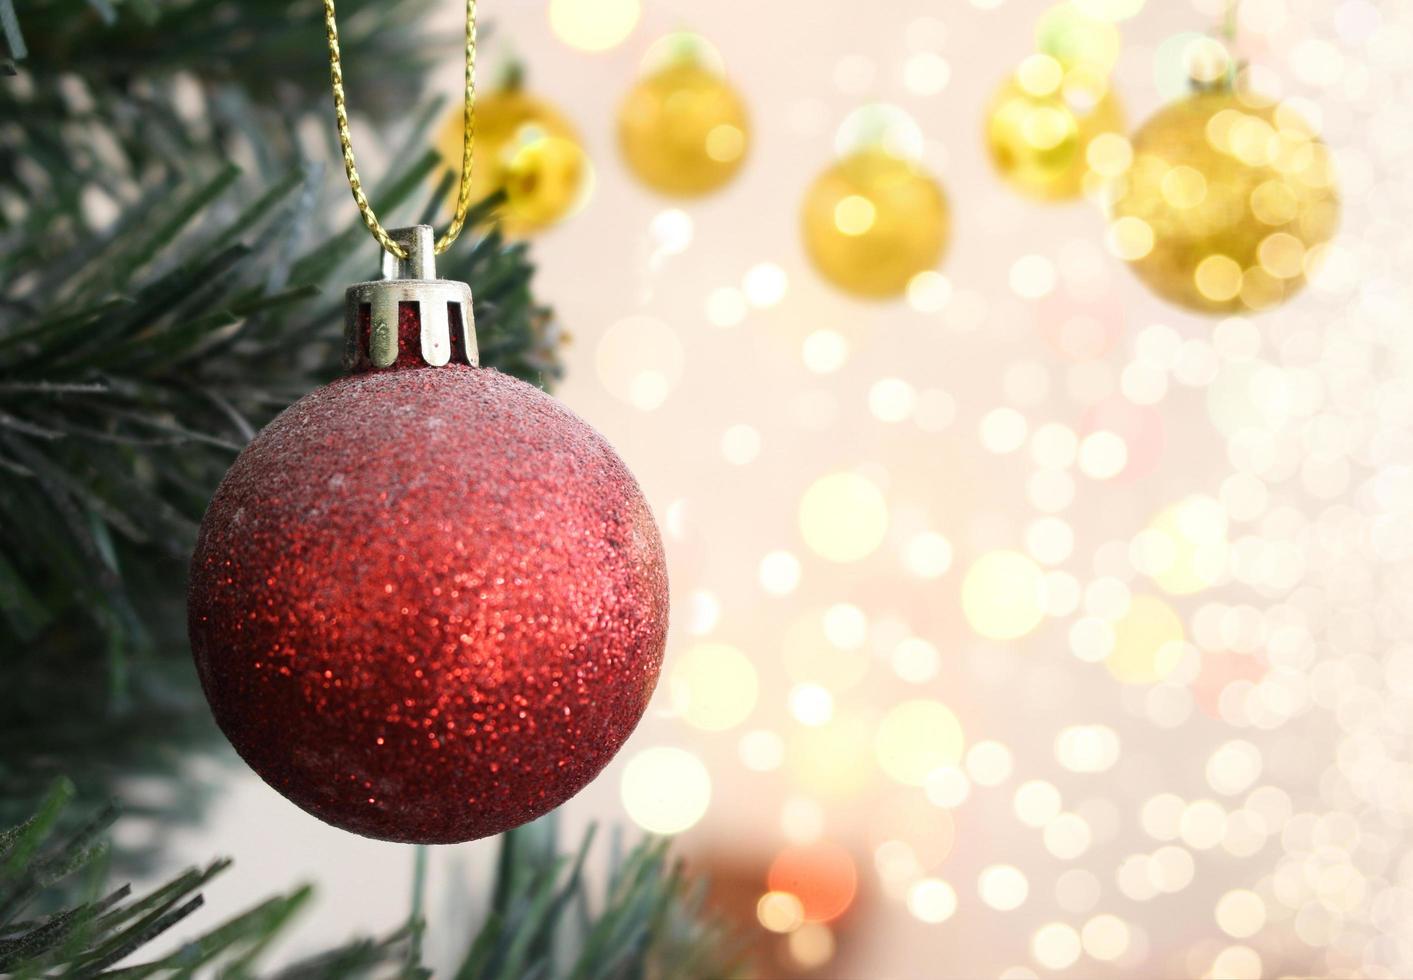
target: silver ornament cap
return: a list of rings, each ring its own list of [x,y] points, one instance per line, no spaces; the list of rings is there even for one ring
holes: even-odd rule
[[[411,354],[428,366],[442,366],[455,362],[479,366],[471,289],[466,283],[436,278],[433,227],[422,224],[390,231],[388,235],[408,253],[405,260],[383,251],[382,279],[351,285],[345,293],[345,368],[351,371],[390,368],[399,362],[399,356]],[[415,337],[401,334],[415,330]]]

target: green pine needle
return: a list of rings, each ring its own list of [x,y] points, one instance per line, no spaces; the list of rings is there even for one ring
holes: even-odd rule
[[[72,784],[57,780],[35,815],[17,828],[0,832],[0,973],[22,979],[102,975],[121,979],[185,977],[200,971],[232,980],[261,976],[261,964],[314,894],[308,885],[267,899],[192,938],[174,938],[184,920],[205,903],[205,890],[232,866],[225,859],[182,872],[146,896],[135,898],[127,886],[104,893],[96,877],[83,894],[52,912],[24,921],[26,909],[43,904],[66,878],[99,864],[106,851],[102,836],[116,812],[106,808],[66,838],[56,839],[58,818],[74,795]],[[504,835],[492,890],[497,902],[467,939],[468,951],[452,975],[459,980],[517,980],[565,978],[607,980],[662,976],[691,980],[731,976],[741,964],[740,945],[700,908],[700,896],[669,861],[665,841],[643,841],[611,871],[607,893],[595,895],[583,871],[595,836],[591,828],[571,857],[555,847],[555,821],[551,818]],[[281,980],[334,980],[373,976],[418,980],[431,976],[419,953],[425,924],[415,905],[405,925],[382,939],[358,939],[300,961],[275,974]]]

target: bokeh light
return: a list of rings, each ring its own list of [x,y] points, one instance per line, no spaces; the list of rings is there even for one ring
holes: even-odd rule
[[[879,547],[887,530],[889,517],[887,499],[875,483],[856,473],[840,472],[823,477],[811,484],[802,497],[799,508],[799,527],[806,543],[817,555],[835,562],[853,562],[867,557]]]
[[[641,14],[640,0],[549,0],[549,19],[552,30],[565,44],[586,51],[602,51],[613,47],[625,40],[635,27]]]
[[[757,918],[761,925],[772,932],[783,933],[792,932],[804,924],[804,908],[799,898],[791,892],[781,891],[770,891],[762,895],[757,904]]]
[[[766,936],[768,970],[820,976],[871,975],[878,949],[956,948],[957,972],[987,976],[1405,976],[1409,962],[1405,723],[1413,666],[1400,600],[1413,556],[1409,362],[1400,189],[1409,167],[1407,17],[1362,0],[1339,0],[1320,13],[1280,0],[1206,0],[1168,7],[1135,0],[1076,0],[1033,8],[1003,0],[975,0],[867,29],[800,57],[799,82],[784,95],[731,30],[704,19],[758,128],[747,173],[708,207],[627,196],[595,229],[594,249],[620,220],[641,263],[600,300],[559,304],[603,405],[570,372],[565,397],[603,423],[655,494],[672,562],[674,640],[644,732],[623,760],[625,807],[637,825],[689,828],[702,856],[754,849],[760,866],[849,859],[821,894],[850,894],[842,911],[806,913],[805,884],[753,878],[742,920]],[[839,293],[799,244],[796,206],[815,176],[864,151],[878,155],[868,178],[931,187],[946,250],[894,271],[885,291]],[[812,217],[841,248],[926,224],[865,181],[843,180]],[[989,126],[949,127],[952,117],[991,122],[991,85],[1013,136],[1042,171],[1077,177],[1074,208],[1015,194],[988,171]],[[666,785],[704,766],[708,789],[627,792],[654,740],[682,746]],[[556,5],[620,13],[592,26],[604,40],[555,36],[582,51],[611,49],[636,29],[637,2]],[[595,213],[591,206],[548,244],[565,246]],[[841,264],[855,275],[888,250],[863,250]],[[769,146],[815,147],[804,167]],[[990,77],[963,70],[989,52]],[[890,91],[907,106],[864,102]],[[764,220],[782,199],[788,223]]]
[[[755,705],[758,687],[756,670],[744,653],[732,646],[718,643],[699,643],[678,656],[672,666],[670,680],[674,700],[683,719],[692,726],[707,731],[723,731],[741,724],[750,714]]]
[[[705,814],[711,798],[711,778],[700,758],[685,749],[659,746],[642,750],[632,757],[624,769],[621,782],[621,800],[630,818],[641,828],[654,834],[677,834],[695,825]]]
[[[962,607],[968,623],[980,635],[995,639],[1014,639],[1025,635],[1035,629],[1043,619],[1045,607],[1045,577],[1039,566],[1032,560],[1017,552],[995,551],[982,556],[967,571],[962,587]]]
[[[649,316],[632,316],[619,321],[608,328],[599,340],[596,352],[596,364],[600,380],[608,391],[640,411],[652,411],[660,408],[681,379],[685,357],[681,342],[665,323]]]
[[[994,865],[984,869],[980,874],[978,888],[982,901],[990,907],[999,911],[1009,911],[1020,907],[1025,902],[1029,892],[1029,884],[1023,872],[1011,865]]]
[[[1116,678],[1126,683],[1149,683],[1163,679],[1175,669],[1182,654],[1186,634],[1182,619],[1170,605],[1155,596],[1139,594],[1129,602],[1126,610],[1113,625],[1113,647],[1104,662]]]
[[[922,786],[933,771],[945,766],[956,766],[961,760],[963,748],[962,728],[952,711],[939,702],[925,699],[904,701],[890,709],[879,723],[874,741],[876,755],[879,765],[888,776],[904,784]]]
[[[944,881],[934,878],[924,878],[915,883],[909,891],[907,902],[908,909],[919,921],[930,924],[943,923],[955,913],[957,906],[957,898],[954,889]]]
[[[767,882],[770,890],[794,895],[799,901],[804,919],[810,922],[827,922],[841,916],[853,901],[858,887],[858,876],[855,862],[847,850],[832,842],[821,841],[810,845],[787,848],[779,852],[771,863],[767,876]]]

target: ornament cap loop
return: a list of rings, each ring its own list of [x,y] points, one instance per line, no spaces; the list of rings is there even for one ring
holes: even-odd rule
[[[410,227],[391,230],[389,237],[406,251],[406,258],[400,258],[388,251],[382,253],[382,272],[384,279],[394,280],[409,279],[436,279],[435,262],[434,235],[432,225],[420,224]]]
[[[383,279],[351,285],[345,293],[345,368],[353,372],[457,364],[479,365],[471,291],[466,283],[436,278],[434,234],[430,224],[390,230],[389,237],[407,253],[403,259],[385,250],[382,262]]]

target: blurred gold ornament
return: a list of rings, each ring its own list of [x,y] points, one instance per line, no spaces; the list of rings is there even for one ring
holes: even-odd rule
[[[499,90],[480,97],[476,107],[476,146],[471,185],[471,199],[476,202],[501,189],[507,197],[495,216],[507,237],[523,237],[558,222],[582,201],[589,173],[589,162],[574,128],[561,114],[545,102],[523,91],[513,73],[508,83]],[[462,138],[462,112],[458,109],[447,121],[438,144],[446,164],[454,169],[460,166]]]
[[[853,152],[826,170],[807,191],[802,210],[802,229],[808,255],[824,277],[846,291],[868,297],[882,298],[903,294],[914,275],[936,266],[946,246],[950,222],[946,198],[938,182],[911,162],[876,146]]]
[[[1016,189],[1035,197],[1053,200],[1075,198],[1082,192],[1089,169],[1086,151],[1097,136],[1122,130],[1121,111],[1105,77],[1082,67],[1067,72],[1059,62],[1044,53],[1027,58],[1016,73],[1006,80],[993,101],[987,121],[986,138],[992,161],[1001,176]]]
[[[632,87],[619,110],[619,140],[627,165],[645,184],[662,193],[680,196],[698,196],[718,189],[734,176],[745,160],[749,139],[749,124],[744,106],[736,91],[719,71],[719,60],[708,44],[694,35],[678,34],[663,39],[656,46],[659,63]]]
[[[1339,212],[1330,153],[1306,121],[1288,106],[1224,87],[1194,94],[1161,110],[1142,127],[1133,139],[1131,164],[1117,179],[1111,213],[1110,248],[1132,265],[1141,279],[1162,298],[1200,312],[1215,313],[1274,308],[1301,288],[1335,230]]]

